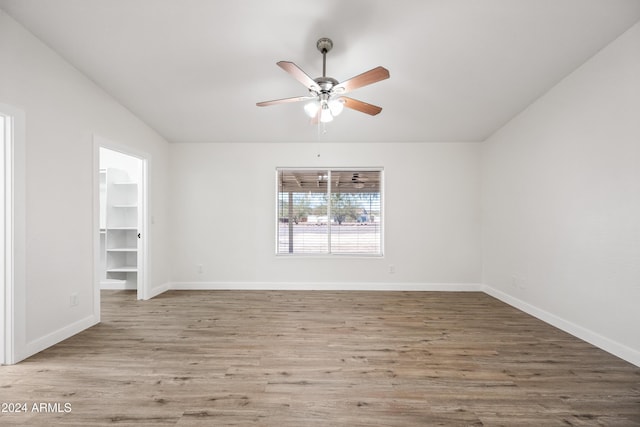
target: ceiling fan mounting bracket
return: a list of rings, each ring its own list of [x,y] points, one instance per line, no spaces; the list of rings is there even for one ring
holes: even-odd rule
[[[316,44],[317,48],[319,52],[324,54],[329,52],[333,47],[333,43],[331,39],[322,37],[318,40]]]

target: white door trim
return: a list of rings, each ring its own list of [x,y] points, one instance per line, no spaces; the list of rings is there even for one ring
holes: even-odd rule
[[[0,326],[0,364],[13,364],[25,358],[26,338],[25,244],[25,112],[5,104],[0,104],[0,114],[11,123],[10,131],[6,133],[6,141],[2,148],[3,174],[2,179],[3,183],[2,196],[0,203],[4,212],[4,221],[2,225],[3,243],[2,249],[3,275],[2,297],[0,299],[2,303]]]

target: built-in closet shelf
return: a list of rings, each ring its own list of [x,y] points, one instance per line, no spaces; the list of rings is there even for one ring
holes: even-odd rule
[[[136,248],[107,248],[106,251],[109,252],[137,252],[138,249]]]
[[[112,226],[108,227],[108,230],[137,230],[137,227],[133,226],[134,227],[128,226]]]
[[[107,273],[128,273],[137,272],[137,266],[122,266],[120,267],[110,268],[106,269]]]
[[[117,284],[124,285],[126,284],[126,280],[114,279],[105,279],[100,281],[101,284],[110,285]]]
[[[113,182],[113,185],[137,185],[137,183],[135,182],[126,182],[122,181],[124,182]]]
[[[114,208],[137,208],[137,205],[113,205]]]

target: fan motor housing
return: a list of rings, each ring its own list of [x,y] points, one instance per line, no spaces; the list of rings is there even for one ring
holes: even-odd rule
[[[335,86],[339,84],[339,82],[335,79],[331,77],[318,77],[313,80],[318,84],[318,85],[321,89],[321,92],[328,92]]]

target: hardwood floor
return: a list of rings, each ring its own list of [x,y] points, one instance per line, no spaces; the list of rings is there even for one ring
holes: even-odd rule
[[[134,292],[103,291],[102,323],[14,366],[0,366],[0,403],[27,403],[27,413],[0,413],[0,425],[50,426],[55,425],[92,426],[110,425],[186,426],[260,425],[269,426],[530,426],[640,426],[640,369],[481,293],[407,292],[215,291],[173,291],[146,302],[136,301]],[[34,404],[46,403],[43,412],[32,411]]]

